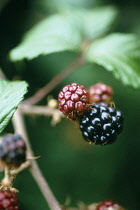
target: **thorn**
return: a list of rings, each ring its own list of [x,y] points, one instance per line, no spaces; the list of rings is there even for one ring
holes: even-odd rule
[[[38,157],[28,157],[27,160],[35,160],[41,158],[41,156],[36,156]]]
[[[107,141],[102,144],[102,145],[106,145],[108,141]]]
[[[19,193],[19,191],[15,188],[11,187],[10,190],[11,192],[15,193]]]

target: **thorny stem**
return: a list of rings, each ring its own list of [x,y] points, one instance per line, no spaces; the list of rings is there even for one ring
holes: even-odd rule
[[[24,103],[32,105],[37,103],[45,96],[51,91],[61,82],[69,75],[78,67],[83,64],[85,63],[84,59],[82,55],[81,54],[78,58],[59,74],[57,75],[48,83],[42,88],[36,92],[33,96],[28,99],[24,100]]]
[[[39,187],[41,191],[44,196],[44,197],[48,203],[49,206],[51,210],[61,210],[61,208],[58,202],[52,192],[41,171],[40,170],[36,161],[37,160],[32,160],[31,163],[31,167],[29,169],[31,173]],[[28,136],[26,132],[24,121],[23,117],[19,109],[15,112],[12,122],[13,120],[13,125],[15,129],[15,132],[20,133],[18,134],[22,135],[26,142],[28,150],[28,156],[33,157],[34,155],[31,146],[29,142]]]
[[[40,169],[35,159],[31,160],[31,165],[30,169],[29,169],[37,184],[41,191],[44,196],[44,197],[48,203],[49,206],[51,210],[62,210],[58,202],[52,192],[49,186]],[[24,139],[26,143],[28,151],[28,157],[33,157],[34,155],[33,151],[32,150],[26,130],[24,120],[22,114],[19,109],[14,113],[14,115],[12,120],[15,131],[15,132],[20,134]],[[6,77],[1,69],[0,70],[0,76],[1,78],[6,79]],[[13,176],[14,174],[15,170],[14,172],[13,170]],[[17,170],[16,173],[17,175]],[[7,172],[6,173],[7,175]]]
[[[23,102],[21,104],[25,103],[31,105],[38,103],[38,102],[52,90],[62,81],[79,66],[83,64],[84,63],[84,59],[82,55],[81,55],[71,64],[66,69],[56,76],[48,83],[42,88],[38,91],[31,97]],[[31,173],[39,187],[51,210],[62,210],[62,209],[59,204],[52,192],[49,186],[40,169],[35,159],[31,161],[31,166],[29,169]],[[24,139],[26,143],[28,150],[27,149],[29,158],[34,156],[29,140],[28,135],[27,135],[24,121],[22,113],[19,108],[15,113],[12,120],[15,131],[15,132],[20,134]],[[6,79],[1,69],[0,70],[0,77]]]
[[[15,169],[11,170],[10,171],[10,175],[13,176],[17,175],[19,173],[25,169],[30,167],[31,165],[30,161],[28,159],[25,163],[21,163],[23,164],[19,167]]]

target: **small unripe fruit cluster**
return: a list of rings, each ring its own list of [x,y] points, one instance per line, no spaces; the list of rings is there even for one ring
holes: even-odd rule
[[[113,95],[113,91],[111,87],[103,83],[98,83],[94,85],[93,85],[89,88],[90,98],[91,102],[94,103],[107,102],[111,101],[112,95]]]
[[[97,205],[97,209],[95,210],[123,210],[123,208],[116,203],[110,200],[105,200],[107,201],[102,202]]]
[[[82,85],[81,85],[77,83],[73,83],[64,87],[63,88],[60,92],[58,96],[59,105],[58,106],[60,111],[67,117],[73,120],[77,120],[80,116],[84,114],[87,109],[89,108],[90,98],[88,90]]]
[[[3,210],[18,210],[21,208],[19,208],[17,195],[9,190],[0,190],[0,209]]]
[[[12,135],[7,135],[3,137],[1,142],[0,145],[0,160],[2,164],[7,166],[10,167],[19,167],[22,163],[26,161],[26,145],[23,139],[20,135],[16,134]]]
[[[116,109],[109,106],[108,104],[104,103],[93,103],[90,108],[90,110],[86,113],[84,117],[80,122],[80,129],[82,132],[83,138],[87,141],[94,144],[99,144],[103,145],[108,144],[114,142],[117,136],[121,131],[122,130],[124,117],[121,111],[117,110]]]

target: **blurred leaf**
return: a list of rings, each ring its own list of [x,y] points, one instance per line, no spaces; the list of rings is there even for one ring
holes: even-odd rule
[[[30,3],[38,9],[39,8],[41,8],[43,10],[51,10],[55,11],[62,7],[67,6],[71,6],[79,8],[91,8],[91,7],[99,5],[103,0],[76,0],[77,1],[73,0],[43,0],[37,1],[39,0],[35,0]]]
[[[140,63],[140,39],[138,36],[134,35],[123,34],[115,33],[117,34],[112,34],[91,44],[89,48],[86,53],[86,57],[88,61],[101,65],[113,73],[116,78],[120,80],[126,85],[130,85],[136,88],[140,87],[140,67],[139,69]]]
[[[65,8],[63,12],[71,19],[74,19],[75,25],[76,23],[78,28],[79,27],[81,31],[82,34],[83,32],[83,36],[88,38],[93,39],[105,34],[110,30],[116,21],[116,19],[118,15],[118,10],[113,6],[103,6],[105,7],[100,7],[96,9],[79,9]]]
[[[9,2],[9,0],[0,0],[0,13]]]
[[[5,128],[9,121],[12,117],[18,106],[18,105],[23,98],[24,95],[27,91],[27,83],[23,81],[22,82],[16,81],[18,82],[12,82],[4,80],[0,80],[0,134],[4,128]]]
[[[54,15],[44,20],[38,24],[28,32],[26,34],[22,42],[15,48],[11,51],[10,56],[11,60],[15,61],[24,59],[25,58],[29,59],[29,60],[34,58],[42,54],[48,54],[56,52],[65,51],[78,51],[79,47],[81,43],[81,36],[77,30],[76,31],[75,25],[74,23],[68,20],[63,16],[58,15]]]
[[[83,39],[88,38],[92,39],[104,34],[109,31],[117,16],[117,12],[116,8],[112,6],[107,6],[109,7],[105,7],[98,9],[92,10],[80,9],[76,9],[72,8],[63,10],[63,15],[55,15],[48,18],[44,20],[28,32],[26,34],[22,42],[15,48],[11,51],[10,56],[11,60],[15,61],[20,60],[26,58],[30,60],[42,54],[48,54],[56,52],[65,51],[79,51],[82,40],[82,36],[83,34]]]

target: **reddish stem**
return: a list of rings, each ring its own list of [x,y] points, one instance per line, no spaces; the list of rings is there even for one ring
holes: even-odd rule
[[[78,58],[59,74],[57,75],[48,83],[42,88],[37,91],[34,95],[26,100],[24,100],[24,103],[32,105],[37,103],[50,92],[61,82],[67,77],[78,67],[84,63],[84,60],[82,56],[80,55]]]

